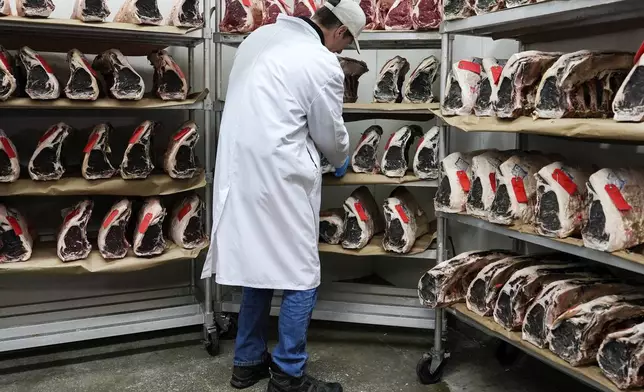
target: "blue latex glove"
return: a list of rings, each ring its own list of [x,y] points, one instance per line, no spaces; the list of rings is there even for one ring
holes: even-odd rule
[[[350,157],[347,157],[347,158],[342,166],[338,168],[336,168],[335,173],[334,172],[335,177],[343,177],[346,173],[347,172],[350,161]]]

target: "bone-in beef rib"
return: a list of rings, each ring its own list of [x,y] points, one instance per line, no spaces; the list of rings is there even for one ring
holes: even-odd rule
[[[382,67],[378,76],[374,90],[374,102],[385,103],[397,103],[402,102],[402,89],[405,76],[410,68],[409,63],[406,59],[396,55],[395,57],[386,62],[384,66]]]
[[[358,96],[359,78],[365,73],[369,71],[366,63],[362,61],[346,57],[338,57],[345,76],[344,81],[344,90],[343,103],[356,103]]]
[[[412,164],[414,175],[420,179],[429,179],[434,180],[438,178],[439,166],[438,160],[439,148],[439,127],[435,126],[428,130],[419,142]]]
[[[71,19],[76,19],[85,22],[103,22],[109,16],[111,12],[107,5],[106,0],[76,0]]]
[[[359,173],[370,173],[374,174],[379,173],[380,169],[377,159],[378,148],[383,131],[379,125],[372,125],[364,131],[351,158],[351,165],[354,172]]]
[[[408,159],[411,146],[417,138],[423,137],[422,128],[416,125],[404,126],[392,134],[389,138],[385,146],[381,163],[381,170],[384,175],[388,177],[404,177],[409,167]]]
[[[194,177],[198,170],[198,160],[195,154],[195,147],[199,139],[199,134],[197,126],[194,121],[188,121],[172,136],[167,148],[164,159],[164,170],[173,178],[183,179]]]
[[[170,14],[167,20],[167,24],[171,26],[190,28],[195,28],[202,27],[204,23],[203,15],[200,10],[200,0],[175,0]]]
[[[473,7],[474,3],[474,0],[443,0],[443,5],[444,19],[447,20],[462,19],[474,15],[474,11]]]
[[[0,16],[11,16],[12,14],[10,2],[10,0],[0,0]]]
[[[146,200],[140,211],[134,235],[133,248],[135,255],[140,256],[152,256],[160,254],[165,250],[166,242],[163,233],[163,223],[166,213],[165,209],[158,198],[154,197]]]
[[[441,109],[443,115],[449,116],[458,115],[467,115],[471,114],[477,101],[482,71],[482,59],[478,58],[470,58],[452,64],[451,70],[448,76],[447,83],[445,89],[444,103]]]
[[[116,173],[117,169],[113,167],[110,160],[111,150],[109,146],[109,137],[114,128],[108,123],[104,123],[96,126],[93,130],[83,151],[82,174],[85,179],[91,180],[111,178]]]
[[[1,128],[0,131],[0,183],[14,182],[20,177],[20,163],[17,151],[14,145]]]
[[[150,174],[154,167],[151,155],[151,144],[154,131],[158,124],[151,121],[145,121],[135,129],[130,139],[120,166],[120,172],[123,179],[144,179]]]
[[[98,78],[98,73],[93,69],[91,65],[82,53],[76,49],[72,49],[67,56],[70,72],[70,76],[65,88],[65,94],[67,98],[74,100],[88,100],[93,101],[97,99],[101,93],[101,89]]]
[[[57,256],[64,262],[86,259],[91,251],[92,247],[87,237],[87,228],[93,209],[93,202],[87,199],[81,201],[71,208],[63,212],[64,218],[63,223],[58,233],[57,242]]]
[[[384,202],[383,209],[385,221],[385,232],[383,240],[383,248],[387,251],[402,254],[409,253],[413,247],[417,239],[429,232],[429,220],[427,215],[420,206],[414,196],[405,187],[401,186],[396,188]]]
[[[319,7],[320,8],[322,5],[322,1],[316,0],[294,0],[293,17],[305,17],[309,18],[313,16]]]
[[[220,23],[220,31],[230,33],[249,33],[261,26],[264,18],[264,5],[263,0],[226,0],[225,13]]]
[[[471,168],[473,156],[480,154],[482,152],[466,153],[455,152],[449,155],[440,162],[439,171],[441,180],[434,201],[435,210],[444,212],[457,213],[465,211],[468,194],[471,188],[471,181],[472,173]]]
[[[412,0],[378,0],[376,6],[376,18],[379,28],[386,30],[411,30],[413,26],[412,16],[413,8]]]
[[[413,29],[419,31],[431,30],[438,29],[443,19],[442,10],[442,2],[439,0],[415,0],[412,15],[412,19]]]
[[[494,58],[484,58],[482,61],[483,70],[482,71],[478,94],[474,108],[475,115],[480,117],[485,116],[494,116],[495,112],[492,100],[492,95],[496,96],[498,93],[499,82],[502,71],[507,61],[508,60],[498,60]]]
[[[115,98],[121,100],[140,100],[143,96],[145,90],[145,86],[142,78],[131,66],[124,55],[118,49],[110,49],[95,57],[91,67],[102,74],[107,86],[110,95]]]
[[[486,13],[495,12],[504,8],[505,8],[505,0],[474,0],[473,9],[477,15],[481,15]]]
[[[359,0],[359,4],[365,15],[366,19],[364,30],[376,30],[379,28],[378,24],[376,20],[376,0]]]
[[[153,83],[153,90],[160,99],[164,100],[185,100],[187,96],[189,87],[185,75],[179,66],[172,57],[164,50],[158,50],[148,55],[148,59],[154,68]]]
[[[127,199],[122,199],[114,204],[105,216],[101,224],[98,235],[98,248],[100,253],[104,259],[117,259],[124,258],[127,254],[128,250],[131,246],[126,237],[127,229],[132,212],[132,207],[131,202]]]
[[[16,69],[13,57],[4,47],[0,46],[0,101],[4,101],[10,98],[15,93],[18,88],[17,74],[18,70]]]
[[[275,23],[279,15],[282,14],[290,16],[292,13],[290,6],[282,0],[263,0],[264,4],[264,17],[261,25],[267,25]]]
[[[65,167],[61,159],[61,153],[64,142],[71,132],[71,128],[66,124],[61,122],[50,127],[40,139],[36,148],[28,164],[28,170],[30,177],[34,180],[40,181],[57,180],[61,178],[65,171]]]
[[[27,261],[31,256],[33,248],[33,241],[28,229],[28,225],[21,213],[13,208],[8,208],[0,203],[0,263],[6,263]]]
[[[335,245],[339,244],[342,239],[344,232],[344,225],[345,213],[343,209],[339,208],[325,210],[320,212],[319,241],[330,244]]]
[[[644,78],[644,56],[640,56],[617,92],[614,100],[612,104],[612,108],[614,113],[614,120],[622,122],[640,122],[644,120],[644,95],[641,94],[642,79]]]
[[[55,5],[52,0],[16,0],[16,8],[18,16],[31,17],[44,18],[48,18],[55,9]],[[4,0],[8,3],[10,0]]]
[[[346,249],[362,249],[370,242],[374,235],[380,232],[384,229],[384,222],[382,214],[373,196],[367,187],[361,186],[352,192],[352,193],[344,202],[345,217],[343,234],[342,247]]]
[[[434,101],[434,96],[432,90],[433,85],[440,69],[438,60],[434,56],[426,57],[411,74],[404,86],[403,102],[416,103],[429,103]]]
[[[162,25],[163,19],[158,7],[157,0],[125,0],[125,1],[117,13],[114,19],[114,22],[127,23],[145,25]]]
[[[489,150],[472,158],[472,165],[471,186],[467,198],[466,210],[469,215],[487,219],[488,215],[496,194],[497,185],[497,173],[501,164],[513,154],[511,152],[494,150]]]
[[[643,369],[644,365],[643,361],[644,357],[644,324],[640,323],[630,328],[624,330],[611,333],[605,338],[599,349],[597,356],[597,361],[605,376],[621,389],[626,389],[644,386],[644,374]]]
[[[60,85],[58,80],[54,74],[52,69],[42,56],[26,46],[20,49],[18,54],[24,76],[26,80],[25,91],[30,98],[36,100],[48,100],[57,99],[60,95]]]
[[[204,231],[204,227],[203,216],[205,212],[205,204],[196,193],[182,199],[175,207],[172,213],[170,225],[170,237],[175,244],[186,249],[193,249],[202,245],[207,241],[207,237]]]

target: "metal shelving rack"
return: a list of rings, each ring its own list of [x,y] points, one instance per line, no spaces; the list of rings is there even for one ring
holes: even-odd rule
[[[323,283],[320,288],[319,299],[312,319],[341,322],[434,329],[434,310],[419,306],[416,290],[373,285],[346,283]],[[380,104],[345,104],[344,117],[346,122],[373,119],[400,119],[410,121],[428,121],[435,117],[430,109],[436,109],[437,105],[416,105],[394,104],[388,106]],[[419,49],[428,50],[441,48],[440,35],[436,32],[395,32],[376,31],[361,33],[360,40],[361,50],[394,49]],[[215,46],[215,84],[214,89],[215,113],[215,126],[217,135],[223,108],[221,56],[223,46],[237,47],[247,35],[222,33],[218,29],[224,2],[219,0],[216,10],[216,23],[213,39]],[[223,286],[215,285],[215,317],[220,328],[227,330],[230,323],[230,314],[239,313],[241,295],[235,288],[231,288],[224,296]],[[343,180],[326,179],[322,182],[325,187],[353,185],[403,186],[423,187],[429,189],[436,188],[437,181],[419,181],[400,184],[383,177],[373,177],[369,181],[355,180],[348,174]],[[423,253],[401,257],[407,257],[428,260],[435,260],[436,249],[429,249]],[[278,316],[281,292],[277,291],[270,314]],[[397,257],[393,254],[386,254],[390,257]],[[383,181],[373,180],[373,178],[380,178]]]
[[[94,290],[90,296],[68,300],[51,301],[12,306],[0,307],[0,352],[5,352],[86,340],[203,324],[206,340],[214,325],[211,298],[211,285],[208,278],[205,283],[205,293],[201,293],[196,280],[196,259],[190,259],[190,267],[186,266],[190,273],[190,284],[116,293],[104,290]],[[132,111],[176,109],[189,111],[189,117],[193,120],[197,111],[202,111],[204,118],[203,130],[205,143],[206,168],[210,168],[210,119],[212,102],[207,92],[210,82],[210,52],[212,35],[209,14],[211,0],[204,0],[205,28],[189,32],[181,29],[168,27],[145,27],[115,23],[83,23],[75,20],[33,19],[14,17],[0,17],[0,30],[4,47],[13,49],[28,43],[34,50],[64,52],[73,47],[93,54],[112,47],[123,49],[124,55],[145,55],[152,50],[174,46],[187,48],[189,68],[189,80],[191,87],[200,77],[206,93],[196,100],[167,105],[155,100],[141,101],[137,104],[124,104],[118,101],[102,99],[96,102],[61,105],[65,98],[49,102],[38,102],[20,99],[0,103],[0,111],[20,110],[21,114],[39,116],[65,111],[78,116],[105,116]],[[200,44],[203,51],[203,72],[196,72],[195,51]],[[206,187],[208,212],[211,208],[211,189]],[[206,178],[211,184],[212,172],[206,172]],[[207,213],[209,229],[211,214]],[[118,194],[117,189],[106,193]],[[53,39],[42,40],[43,35]],[[2,275],[7,280],[11,275]],[[86,190],[77,194],[88,194]]]
[[[644,17],[644,3],[638,0],[604,0],[600,2],[593,0],[553,0],[443,23],[441,27],[442,51],[441,76],[441,98],[452,62],[454,35],[466,35],[499,39],[513,39],[519,41],[522,48],[527,44],[559,41],[565,39],[589,37],[639,28]],[[443,329],[445,312],[488,334],[496,337],[598,390],[615,392],[619,390],[595,367],[575,368],[551,354],[548,350],[541,350],[522,340],[520,334],[507,332],[495,327],[494,323],[469,311],[463,306],[458,304],[446,309],[436,309],[434,345],[433,349],[422,357],[417,368],[420,379],[426,383],[438,382],[449,355],[444,348],[446,338]],[[627,252],[606,253],[584,248],[579,240],[570,239],[560,240],[538,236],[520,228],[498,226],[476,218],[459,214],[438,213],[437,263],[446,260],[445,243],[447,236],[447,222],[452,221],[507,236],[515,240],[515,248],[521,249],[525,242],[531,243],[644,275],[644,257]],[[450,153],[449,134],[451,127],[447,122],[440,120],[441,125],[440,160]],[[525,134],[517,133],[516,148],[526,148]],[[553,136],[557,131],[551,131],[541,134]],[[469,129],[473,131],[485,132],[485,129]],[[588,138],[588,135],[579,135],[578,138]]]

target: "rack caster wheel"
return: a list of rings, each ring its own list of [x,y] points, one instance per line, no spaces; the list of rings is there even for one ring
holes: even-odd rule
[[[514,346],[504,341],[500,341],[496,349],[495,356],[498,362],[503,366],[510,366],[514,364],[520,356],[522,352]]]
[[[206,331],[206,338],[204,341],[204,346],[209,355],[214,357],[220,355],[220,342],[219,329],[216,327],[211,330]]]
[[[235,339],[237,334],[238,328],[238,317],[235,313],[233,316],[232,314],[226,316],[227,320],[227,329],[226,331],[221,333],[221,339],[224,340],[231,340]]]
[[[421,384],[426,385],[435,384],[441,381],[444,366],[446,362],[446,357],[432,372],[432,363],[433,359],[431,354],[425,353],[418,363],[416,369],[417,376]]]

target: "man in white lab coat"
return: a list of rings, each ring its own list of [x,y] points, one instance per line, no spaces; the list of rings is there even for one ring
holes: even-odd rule
[[[237,388],[246,388],[269,376],[268,392],[342,392],[341,384],[321,382],[306,374],[306,336],[320,281],[320,266],[318,250],[319,218],[321,191],[320,152],[337,168],[336,175],[342,176],[348,167],[349,137],[342,118],[344,75],[336,55],[353,42],[364,28],[365,15],[355,0],[328,0],[311,19],[280,15],[275,24],[259,28],[242,43],[236,53],[229,81],[217,154],[214,193],[212,241],[203,274],[203,278],[211,276],[213,265],[218,284],[243,287],[231,385]],[[271,300],[275,289],[284,290],[279,320],[279,343],[270,356],[267,347],[267,330]]]

